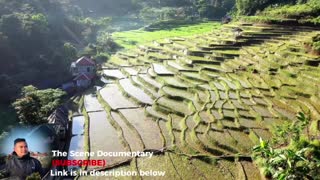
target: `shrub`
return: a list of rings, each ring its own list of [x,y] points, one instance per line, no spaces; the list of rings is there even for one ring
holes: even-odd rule
[[[97,38],[97,42],[100,47],[101,45],[102,51],[113,52],[114,52],[120,48],[120,47],[112,38],[111,34],[107,32],[102,32],[102,34],[101,32]]]
[[[318,51],[320,51],[320,41],[316,42],[315,41],[312,45],[313,50]]]
[[[315,179],[320,178],[320,146],[315,143],[305,141],[295,142],[302,144],[294,148],[278,149],[271,147],[269,143],[264,141],[260,138],[260,144],[253,149],[254,153],[254,157],[257,163],[262,167],[263,173],[266,177],[271,177],[275,179],[303,179],[308,178]]]
[[[320,51],[320,34],[315,35],[317,36],[312,37],[312,49],[318,51]]]
[[[31,85],[30,86],[26,86],[22,88],[22,97],[16,100],[13,104],[13,106],[15,109],[21,122],[29,124],[39,124],[44,123],[47,121],[47,117],[59,106],[62,104],[62,97],[66,95],[67,94],[63,91],[59,89],[49,89],[39,90],[35,87]]]
[[[261,168],[263,174],[267,177],[275,179],[320,179],[320,147],[318,139],[313,141],[303,138],[303,132],[311,120],[302,113],[299,113],[296,120],[289,124],[277,127],[278,134],[274,135],[276,140],[272,142],[273,144],[263,140],[260,137],[260,144],[253,148],[253,157],[256,162]],[[278,146],[278,142],[282,142],[281,147],[276,148],[272,146]],[[282,145],[287,145],[285,147]],[[290,142],[290,145],[287,144]]]
[[[293,5],[286,5],[279,7],[275,8],[273,7],[269,7],[267,8],[262,12],[259,14],[263,15],[275,17],[292,18],[298,18],[310,16],[315,16],[319,14],[320,10],[320,3],[310,3],[312,2],[309,3]]]
[[[305,114],[301,113],[299,113],[296,121],[290,123],[288,122],[283,123],[281,126],[276,126],[274,132],[275,138],[273,138],[273,144],[283,145],[287,145],[289,144],[291,140],[295,142],[299,141],[299,139],[303,130],[305,129],[308,124],[310,120],[310,118],[305,116]]]
[[[298,18],[298,19],[306,17],[315,17],[319,15],[320,9],[320,1],[316,0],[261,0],[236,0],[236,15],[254,15],[282,18]]]
[[[106,53],[100,53],[96,55],[95,54],[94,58],[98,64],[105,63],[108,59],[109,61],[110,55],[111,54]]]
[[[41,177],[39,173],[34,173],[32,174],[27,177],[26,176],[26,180],[41,180]]]

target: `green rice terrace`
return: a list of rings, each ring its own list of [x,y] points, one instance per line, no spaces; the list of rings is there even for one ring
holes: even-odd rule
[[[238,23],[233,23],[214,29],[209,33],[187,37],[172,37],[155,41],[126,51],[118,52],[102,67],[101,73],[105,85],[94,92],[96,96],[84,95],[85,128],[83,146],[85,150],[95,151],[99,150],[111,152],[134,151],[155,152],[154,157],[148,158],[107,157],[107,167],[96,168],[102,171],[125,170],[137,171],[144,170],[165,171],[166,175],[157,179],[265,179],[260,175],[259,168],[252,162],[251,155],[253,146],[259,143],[259,138],[270,141],[275,126],[294,119],[298,112],[310,113],[312,121],[308,130],[311,136],[320,136],[317,128],[320,118],[320,57],[306,53],[304,44],[314,36],[320,33],[319,29],[308,27],[291,27],[287,26]],[[141,177],[117,177],[121,179],[152,179],[156,177]],[[242,28],[242,36],[235,36],[234,28]],[[99,178],[90,176],[81,178]],[[89,157],[95,160],[99,157]]]

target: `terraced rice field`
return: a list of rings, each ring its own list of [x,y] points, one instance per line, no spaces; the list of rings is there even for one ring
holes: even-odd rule
[[[153,170],[166,170],[166,179],[261,179],[258,169],[252,162],[250,156],[251,149],[260,137],[264,139],[271,139],[274,126],[293,119],[298,111],[307,112],[311,109],[311,118],[315,120],[320,119],[320,74],[320,58],[305,53],[303,43],[320,31],[316,29],[305,27],[292,27],[253,25],[249,24],[231,24],[207,34],[186,38],[174,38],[162,40],[151,45],[144,45],[128,52],[120,52],[111,58],[102,73],[107,81],[105,86],[97,92],[99,101],[105,111],[89,113],[90,119],[90,141],[91,151],[102,149],[106,151],[152,151],[158,154],[150,158],[130,158],[128,163],[114,169]],[[235,26],[244,30],[242,37],[234,37],[232,30]],[[125,160],[120,158],[110,159],[111,165]],[[140,177],[145,180],[151,177]]]
[[[87,95],[85,95],[84,98],[84,106],[87,112],[103,111],[103,109],[99,102],[98,101],[96,97],[95,97],[91,94]]]
[[[72,117],[72,136],[70,140],[69,149],[69,151],[82,152],[84,151],[84,135],[83,137],[84,131],[84,120],[85,122],[84,116],[76,116]],[[70,160],[81,160],[82,158],[80,157],[70,156],[70,154],[68,153],[69,154],[67,158]],[[76,169],[79,167],[73,166],[68,166],[68,170]]]

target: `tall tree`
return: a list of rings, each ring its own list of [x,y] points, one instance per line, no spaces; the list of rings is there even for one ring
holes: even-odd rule
[[[39,90],[35,87],[30,85],[22,88],[22,97],[18,99],[12,104],[16,111],[21,122],[28,124],[36,124],[45,123],[48,117],[53,111],[55,109],[62,103],[62,98],[65,94],[65,92],[59,89],[51,89]]]

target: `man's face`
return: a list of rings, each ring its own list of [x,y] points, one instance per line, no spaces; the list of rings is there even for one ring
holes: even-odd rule
[[[14,149],[14,150],[18,156],[19,157],[21,157],[27,154],[28,154],[28,147],[26,142],[19,142],[15,144]]]

